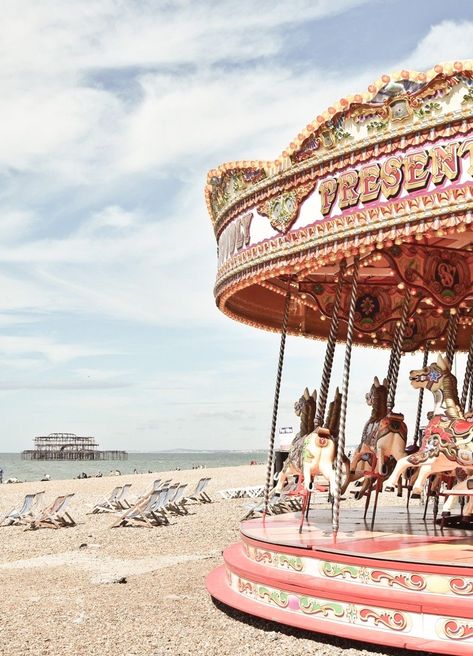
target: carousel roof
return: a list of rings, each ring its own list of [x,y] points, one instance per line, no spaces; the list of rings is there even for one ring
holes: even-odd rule
[[[290,285],[293,297],[288,332],[324,339],[327,335],[341,261],[347,262],[341,317],[347,317],[350,286],[350,267],[354,257],[360,257],[361,269],[355,319],[355,342],[365,345],[390,347],[407,290],[410,294],[408,331],[402,348],[414,351],[428,342],[443,349],[449,316],[459,314],[458,348],[467,349],[473,321],[473,242],[471,226],[473,203],[473,61],[439,64],[426,73],[406,71],[384,76],[368,87],[368,92],[341,99],[305,128],[275,162],[231,162],[209,172],[206,197],[218,244],[218,267],[215,295],[219,309],[234,318],[268,330],[280,330],[286,291]]]

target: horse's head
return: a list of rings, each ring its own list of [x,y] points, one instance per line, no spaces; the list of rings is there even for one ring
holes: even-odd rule
[[[294,403],[294,409],[296,416],[300,417],[309,405],[315,406],[316,402],[316,389],[311,395],[307,387],[306,387],[304,391],[302,396]]]
[[[377,376],[375,376],[371,387],[369,391],[365,396],[367,405],[372,407],[376,404],[376,400],[387,391],[387,380],[385,379],[382,385]]]
[[[426,366],[425,368],[417,370],[411,370],[409,378],[412,386],[416,389],[423,388],[429,389],[430,391],[435,392],[442,388],[445,378],[450,377],[450,367],[447,360],[443,356],[439,354],[437,361]]]

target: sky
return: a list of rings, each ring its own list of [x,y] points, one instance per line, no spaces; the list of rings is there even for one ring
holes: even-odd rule
[[[216,271],[216,244],[203,196],[207,171],[228,160],[276,158],[309,121],[344,94],[360,92],[382,74],[405,68],[425,70],[442,61],[473,57],[473,3],[467,0],[452,3],[436,0],[259,0],[175,0],[80,0],[0,0],[0,410],[2,418],[0,452],[31,448],[33,436],[59,432],[95,435],[102,447],[146,451],[174,448],[254,449],[268,446],[279,344],[278,336],[235,323],[217,310],[212,293]],[[298,426],[291,408],[305,387],[319,387],[324,349],[321,343],[289,337],[287,344],[280,405],[279,424]],[[383,376],[387,367],[387,354],[356,348],[352,361],[347,441],[356,444],[370,412],[363,400],[374,375]],[[405,412],[412,433],[415,398],[407,383],[407,370],[420,365],[420,355],[403,359],[396,408]],[[342,347],[336,353],[334,384],[341,382]],[[461,374],[464,357],[458,356],[457,369]]]

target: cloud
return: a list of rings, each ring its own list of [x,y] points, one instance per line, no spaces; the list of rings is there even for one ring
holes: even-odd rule
[[[427,35],[422,38],[415,49],[402,63],[402,67],[406,67],[421,71],[429,69],[434,65],[446,61],[455,61],[463,59],[470,59],[472,55],[473,31],[473,21],[459,21],[445,20],[431,27]]]
[[[8,356],[19,356],[26,355],[38,357],[52,363],[65,363],[79,358],[103,355],[112,351],[99,347],[87,346],[83,344],[74,344],[57,342],[52,339],[44,337],[14,336],[4,335],[0,335],[0,354],[5,354]]]
[[[119,389],[129,387],[131,383],[123,382],[106,382],[104,381],[76,382],[68,380],[46,381],[10,381],[0,380],[0,390],[57,390],[61,391],[74,390],[98,390]]]

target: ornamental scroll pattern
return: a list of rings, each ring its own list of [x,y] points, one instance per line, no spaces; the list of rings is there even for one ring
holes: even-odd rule
[[[413,199],[407,198],[372,210],[367,209],[331,219],[319,224],[313,224],[290,233],[286,236],[277,237],[252,246],[229,260],[219,271],[219,283],[230,271],[249,264],[253,265],[258,263],[262,255],[265,261],[286,254],[291,254],[302,251],[309,246],[312,250],[316,245],[319,255],[324,256],[345,249],[348,244],[360,247],[378,243],[388,239],[404,238],[411,234],[419,234],[454,227],[456,223],[454,213],[456,209],[461,217],[473,208],[473,189],[470,185],[456,189],[449,189],[446,193],[448,197],[448,202],[441,202],[440,193],[434,192],[430,193],[435,207],[435,219],[430,209],[420,207],[419,198]],[[462,219],[459,223],[469,222]]]
[[[320,576],[332,579],[338,579],[364,585],[371,585],[411,591],[425,591],[440,595],[453,595],[461,597],[473,596],[473,578],[436,575],[431,581],[431,577],[415,572],[399,572],[391,570],[374,569],[364,566],[351,565],[325,561],[320,561],[319,566]],[[316,565],[317,560],[257,548],[244,543],[247,557],[256,562],[271,567],[289,570],[298,573],[312,571],[309,564],[313,561]]]
[[[420,591],[426,589],[426,579],[419,574],[415,573],[403,573],[401,574],[363,567],[341,565],[329,562],[325,562],[321,564],[321,572],[329,578],[335,578],[350,579],[358,581],[362,583],[384,583],[391,587],[398,587],[409,590],[416,591]]]
[[[468,596],[473,595],[473,579],[466,579],[458,577],[450,579],[450,589],[456,594],[463,596]]]
[[[258,207],[259,214],[268,217],[272,227],[279,232],[286,233],[297,219],[302,202],[313,189],[314,184],[310,183],[285,192],[278,196],[268,200]]]
[[[443,620],[437,624],[437,633],[442,637],[457,641],[469,640],[473,638],[473,622],[470,620],[452,619]]]
[[[473,255],[460,254],[453,249],[444,248],[441,250],[424,245],[420,248],[423,257],[419,258],[419,246],[402,245],[404,246],[394,246],[388,249],[386,255],[400,278],[411,286],[415,286],[426,294],[431,296],[444,306],[455,307],[470,294],[472,281],[470,272],[473,267]]]
[[[299,557],[282,553],[278,553],[266,550],[262,550],[254,547],[252,548],[248,548],[247,555],[256,562],[284,569],[292,570],[295,572],[302,572],[304,568],[303,560]]]
[[[370,607],[365,605],[341,602],[318,598],[308,595],[302,595],[251,582],[237,576],[237,589],[239,593],[261,603],[281,609],[316,617],[348,624],[364,624],[368,623],[375,627],[397,632],[404,632],[409,631],[412,625],[412,619],[410,613],[375,607]]]
[[[471,130],[471,120],[469,104],[465,104],[462,108],[451,113],[448,122],[436,112],[430,113],[420,120],[417,129],[403,125],[391,126],[389,140],[379,143],[380,138],[378,126],[367,131],[367,135],[359,145],[359,150],[354,152],[351,140],[347,140],[346,144],[335,153],[327,153],[327,149],[321,148],[322,138],[313,136],[309,137],[300,153],[295,153],[291,156],[292,165],[273,172],[269,176],[261,169],[254,170],[254,184],[242,187],[240,181],[235,181],[239,170],[225,171],[220,178],[210,178],[208,197],[209,206],[212,210],[212,221],[216,229],[224,223],[231,221],[235,211],[240,212],[270,196],[275,197],[281,189],[287,188],[289,180],[296,178],[302,183],[312,180],[314,184],[329,172],[333,174],[349,167],[355,167],[373,159],[394,153],[402,152],[416,146],[432,143],[434,130],[436,139],[467,135]],[[232,175],[232,183],[228,181]],[[331,160],[326,159],[331,154]],[[387,127],[382,125],[383,131]],[[238,187],[238,192],[233,191]]]

